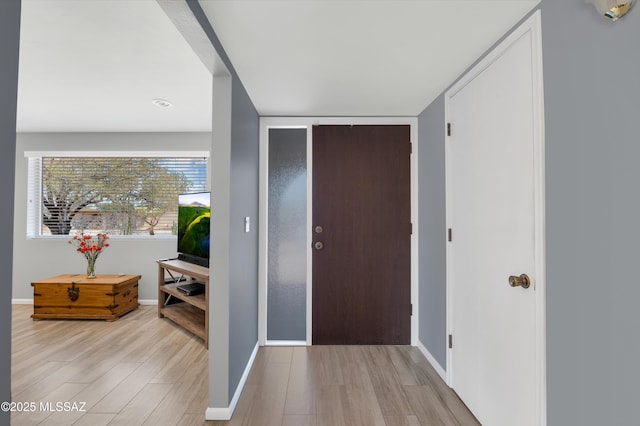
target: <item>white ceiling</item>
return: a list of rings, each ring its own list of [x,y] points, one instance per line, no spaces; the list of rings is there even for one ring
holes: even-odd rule
[[[17,131],[161,131],[211,131],[212,76],[155,0],[22,0]],[[170,100],[174,106],[166,110],[150,103],[155,97]]]
[[[260,115],[323,116],[416,116],[504,33],[537,4],[539,0],[251,0],[199,0]],[[22,7],[18,116],[18,131],[211,131],[211,74],[155,0],[23,0]],[[151,104],[153,98],[169,99],[175,105],[163,110]]]
[[[439,0],[282,0],[278,1],[248,0],[199,0],[256,107],[261,115],[325,116],[329,115],[378,116],[417,115],[502,35],[537,4],[539,0]]]

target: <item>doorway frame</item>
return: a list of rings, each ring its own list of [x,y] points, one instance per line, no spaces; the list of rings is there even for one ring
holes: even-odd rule
[[[517,26],[514,31],[493,47],[491,51],[468,71],[445,92],[445,122],[443,128],[450,122],[451,114],[450,107],[452,98],[463,88],[490,66],[518,40],[527,33],[531,32],[532,48],[533,116],[533,125],[534,201],[534,273],[536,278],[534,283],[535,295],[535,374],[536,415],[535,424],[546,426],[547,399],[546,380],[546,272],[545,197],[545,139],[541,20],[541,13],[539,9]],[[454,311],[453,306],[451,275],[451,247],[446,242],[446,337],[453,334],[452,327]],[[446,228],[451,228],[452,203],[451,184],[452,178],[451,155],[449,151],[449,137],[445,133],[445,178]],[[452,351],[446,341],[447,352],[446,357],[446,382],[451,388],[454,369]]]
[[[260,178],[259,223],[259,278],[258,309],[258,342],[260,346],[273,346],[312,345],[312,250],[311,246],[312,236],[312,179],[313,175],[312,162],[312,125],[409,125],[412,150],[410,158],[411,196],[411,220],[414,228],[411,237],[411,301],[413,308],[411,320],[411,346],[417,346],[419,333],[419,268],[418,177],[418,117],[260,117],[260,157],[259,174]],[[268,254],[268,158],[269,147],[268,134],[270,128],[307,128],[307,246],[306,257],[307,261],[306,314],[306,341],[267,341],[267,298]]]

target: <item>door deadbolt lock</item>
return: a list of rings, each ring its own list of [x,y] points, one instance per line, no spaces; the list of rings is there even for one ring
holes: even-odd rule
[[[322,250],[324,246],[322,242],[318,241],[314,243],[314,248],[317,250]]]
[[[527,274],[522,274],[518,277],[519,276],[510,276],[509,279],[509,285],[512,287],[516,287],[520,286],[525,289],[529,288],[531,283],[530,279]]]
[[[318,226],[315,227],[315,231],[318,235],[319,234],[323,232],[323,227],[318,225]]]

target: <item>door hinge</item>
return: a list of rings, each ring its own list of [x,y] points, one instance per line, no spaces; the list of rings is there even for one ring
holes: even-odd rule
[[[413,232],[413,223],[410,223],[410,233],[412,236]]]
[[[413,152],[412,146],[413,146],[412,142],[409,142],[410,152],[411,155]]]
[[[448,346],[450,350],[452,347],[452,336],[451,333],[448,337]]]
[[[410,316],[414,315],[413,314],[413,306],[414,305],[410,304]]]
[[[448,230],[448,241],[451,242],[452,240],[452,230],[450,227]]]
[[[447,136],[451,136],[451,123],[447,123]]]

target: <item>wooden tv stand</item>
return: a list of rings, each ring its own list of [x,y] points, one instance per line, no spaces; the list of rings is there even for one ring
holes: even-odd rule
[[[166,317],[202,339],[208,350],[208,339],[209,317],[208,313],[209,299],[209,268],[193,264],[177,259],[158,260],[158,318]],[[205,287],[204,293],[196,295],[188,296],[182,293],[176,288],[180,285],[187,284],[194,281],[203,283]]]

